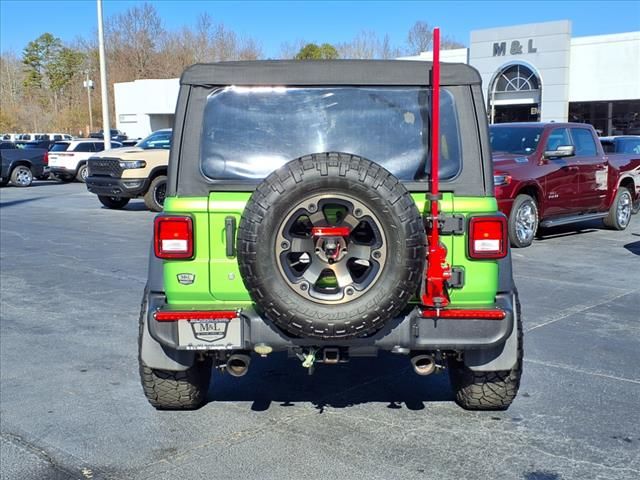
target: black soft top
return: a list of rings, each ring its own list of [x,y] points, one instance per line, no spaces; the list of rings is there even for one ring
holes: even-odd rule
[[[222,86],[231,85],[270,86],[290,85],[294,86],[321,85],[358,85],[401,86],[405,85],[426,86],[430,85],[430,73],[433,62],[401,60],[323,60],[311,61],[289,60],[269,60],[265,61],[244,61],[224,62],[192,65],[185,70],[180,81],[182,85]],[[473,67],[459,63],[441,63],[441,86],[466,85],[481,85],[480,75]]]

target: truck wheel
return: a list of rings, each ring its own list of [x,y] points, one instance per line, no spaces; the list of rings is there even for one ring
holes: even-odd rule
[[[519,388],[522,373],[523,355],[523,344],[522,323],[520,313],[520,303],[516,305],[518,320],[516,325],[518,344],[517,362],[512,370],[500,371],[474,371],[464,365],[464,362],[452,359],[448,361],[450,383],[455,395],[456,403],[466,410],[507,410],[515,398]]]
[[[426,234],[420,213],[410,194],[398,179],[383,168],[363,158],[347,154],[330,152],[305,156],[291,161],[267,177],[253,193],[243,213],[238,230],[238,262],[244,283],[258,309],[280,328],[300,337],[330,339],[362,337],[378,330],[389,320],[400,314],[417,292],[424,275]]]
[[[619,187],[617,194],[609,210],[607,217],[605,217],[603,221],[606,227],[616,230],[624,230],[628,226],[632,212],[632,199],[631,194],[627,188],[623,187]]]
[[[167,177],[164,175],[159,175],[152,180],[148,190],[144,196],[144,202],[148,209],[155,212],[160,212],[163,210],[163,206],[166,195]]]
[[[516,248],[522,248],[530,246],[532,243],[538,228],[539,216],[537,205],[534,199],[528,195],[524,194],[520,194],[515,198],[512,208],[508,223],[508,229],[511,245]]]
[[[11,183],[17,187],[27,187],[31,185],[33,181],[33,175],[29,167],[23,165],[19,165],[14,168],[11,174]]]
[[[172,371],[153,369],[146,366],[140,356],[144,323],[147,307],[147,290],[145,289],[139,321],[139,353],[138,357],[140,378],[144,394],[151,405],[160,410],[189,410],[198,408],[203,405],[206,399],[212,372],[212,361],[210,357],[205,357],[204,361],[198,361],[190,368],[184,371]]]
[[[88,168],[86,164],[84,164],[79,167],[75,176],[75,178],[78,182],[85,183],[86,183],[86,179],[88,172]]]
[[[101,203],[106,207],[110,209],[121,209],[128,204],[130,199],[121,197],[103,196],[99,195],[98,198]]]

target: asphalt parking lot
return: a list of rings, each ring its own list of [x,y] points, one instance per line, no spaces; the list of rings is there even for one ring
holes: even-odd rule
[[[514,271],[523,306],[525,331],[525,371],[519,397],[506,413],[475,413],[463,411],[453,403],[446,374],[422,378],[412,372],[407,358],[387,354],[375,360],[360,359],[343,366],[319,367],[310,378],[297,362],[278,355],[254,363],[245,378],[214,375],[209,404],[196,412],[156,412],[146,401],[139,385],[137,369],[137,316],[146,274],[146,264],[153,214],[145,210],[142,201],[134,201],[123,211],[108,211],[80,184],[37,182],[29,188],[4,187],[0,192],[0,294],[1,298],[0,355],[1,479],[8,479],[371,479],[520,479],[529,480],[606,479],[640,479],[640,215],[635,216],[626,232],[607,231],[594,222],[556,229],[527,249],[514,251]]]

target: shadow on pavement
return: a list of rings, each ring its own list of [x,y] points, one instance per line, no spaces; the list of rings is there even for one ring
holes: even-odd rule
[[[125,212],[129,211],[130,212],[149,211],[143,201],[138,202],[128,203],[124,208],[118,209],[110,209],[102,205],[100,206],[104,210],[113,210],[118,211]],[[96,195],[96,200],[98,203],[100,205],[98,200]]]
[[[277,353],[265,358],[253,357],[248,373],[242,377],[235,377],[216,371],[213,376],[208,402],[252,401],[251,410],[266,411],[276,403],[281,407],[293,406],[297,403],[311,403],[321,414],[325,407],[345,408],[368,403],[385,403],[389,409],[400,409],[404,407],[410,410],[423,410],[426,402],[452,401],[454,397],[448,382],[448,375],[444,373],[423,377],[416,375],[410,366],[409,357],[383,353],[377,358],[356,358],[345,364],[331,365],[317,365],[313,375],[309,375],[297,359],[287,358],[286,353]]]
[[[537,233],[536,238],[538,241],[542,241],[569,236],[578,235],[596,232],[605,229],[602,220],[591,220],[576,223],[546,228],[540,228]]]
[[[625,249],[634,254],[640,256],[640,241],[636,241],[636,242],[629,243],[625,245],[624,246]]]
[[[528,472],[524,474],[524,480],[560,480],[561,478],[558,474],[554,472],[540,471],[534,471],[532,472]]]
[[[17,187],[11,183],[9,183],[1,188],[6,189],[10,188],[14,189],[23,189],[27,190],[35,187],[39,187],[54,186],[63,185],[64,183],[52,180],[34,180],[30,186],[26,187]]]
[[[4,208],[17,205],[34,201],[45,198],[47,198],[42,196],[38,197],[30,198],[15,200],[3,202],[0,202],[0,208]]]

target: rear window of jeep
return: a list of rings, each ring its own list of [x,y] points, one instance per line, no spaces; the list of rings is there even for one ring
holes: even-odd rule
[[[214,180],[260,180],[295,157],[322,152],[343,152],[361,156],[380,164],[400,179],[407,181],[424,180],[429,172],[429,147],[430,89],[417,87],[226,87],[213,92],[208,96],[203,118],[200,151],[201,169],[205,176]],[[459,124],[453,95],[443,88],[441,95],[440,175],[443,179],[454,178],[462,166]]]

